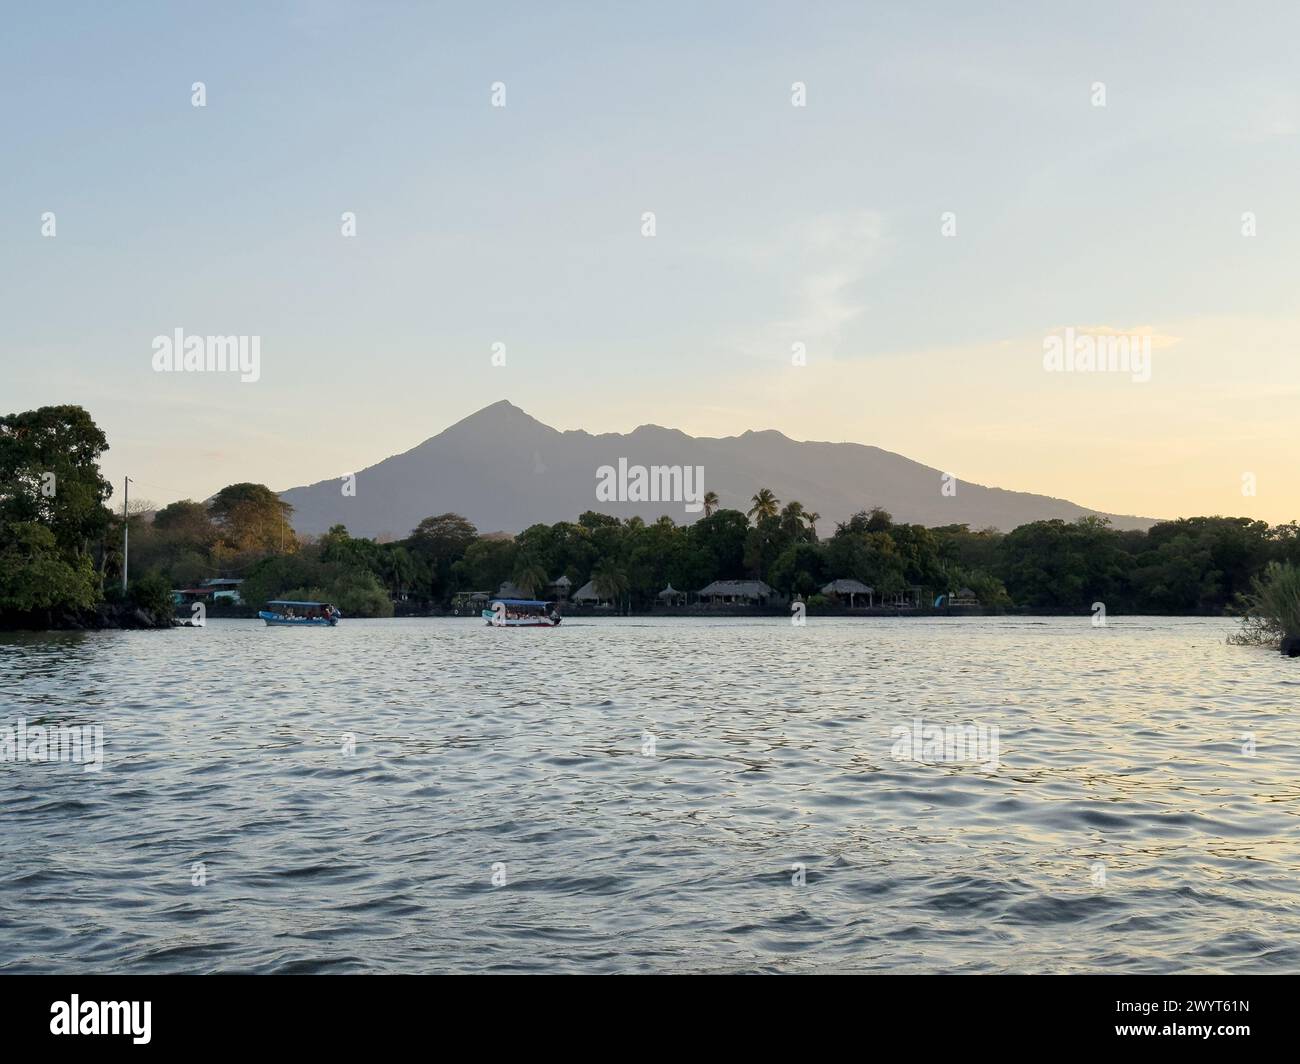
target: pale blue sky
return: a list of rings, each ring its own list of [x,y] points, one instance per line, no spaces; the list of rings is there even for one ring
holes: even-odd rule
[[[1300,83],[1296,5],[1133,5],[941,4],[449,4],[54,4],[9,11],[0,45],[0,404],[6,411],[68,400],[86,405],[110,435],[109,476],[131,472],[158,503],[250,478],[281,488],[357,469],[415,444],[483,405],[505,397],[559,428],[625,431],[646,420],[715,435],[773,426],[795,437],[875,443],[982,482],[1060,495],[1103,509],[1166,515],[1221,511],[1300,517],[1300,489],[1279,456],[1297,451],[1296,293],[1300,260]],[[1066,325],[1153,330],[1172,344],[1149,385],[1045,382],[1040,363],[1043,332]],[[259,383],[151,371],[151,338],[175,330],[263,337]],[[1261,471],[1258,499],[1236,499],[1237,470]],[[792,341],[808,344],[806,373],[788,366]],[[340,237],[341,212],[357,212],[358,237]],[[791,82],[807,83],[808,107],[790,106]],[[957,237],[939,236],[942,212],[957,212]],[[1241,237],[1241,212],[1256,212],[1259,236]],[[57,213],[57,237],[40,236],[41,212]],[[191,107],[192,82],[206,82],[208,107]],[[488,364],[493,341],[507,344],[507,367]],[[490,107],[492,82],[507,84],[507,107]],[[639,235],[646,210],[657,213],[657,236]],[[1091,106],[1094,81],[1106,83],[1107,107]]]

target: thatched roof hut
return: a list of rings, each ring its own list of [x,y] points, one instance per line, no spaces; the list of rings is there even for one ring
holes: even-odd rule
[[[599,605],[603,603],[612,603],[612,598],[608,596],[601,597],[594,588],[594,581],[588,580],[572,597],[572,602],[581,604]]]
[[[775,596],[775,590],[761,580],[720,580],[711,583],[699,591],[698,596],[701,600],[706,600],[712,603],[758,603]]]
[[[856,596],[865,595],[868,599],[868,607],[873,603],[875,589],[858,580],[849,578],[843,578],[831,581],[820,590],[822,595],[840,597],[848,597],[850,608],[854,608],[856,604]]]

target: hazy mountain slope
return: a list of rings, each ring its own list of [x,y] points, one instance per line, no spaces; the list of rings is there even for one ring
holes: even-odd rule
[[[448,511],[463,514],[481,530],[518,531],[531,524],[571,520],[589,509],[625,517],[639,514],[650,521],[666,513],[679,522],[697,519],[679,503],[599,503],[596,497],[597,468],[626,458],[629,464],[704,466],[704,489],[718,492],[722,506],[748,510],[750,497],[761,487],[770,487],[782,502],[796,499],[823,516],[818,524],[823,535],[855,511],[880,504],[899,520],[930,525],[957,523],[1008,529],[1030,521],[1058,517],[1070,520],[1097,512],[1064,500],[959,482],[955,497],[942,496],[940,471],[878,448],[851,443],[798,442],[774,431],[751,431],[734,438],[695,438],[678,431],[646,424],[626,435],[554,430],[504,400],[483,409],[410,450],[358,472],[356,497],[343,496],[338,478],[280,493],[295,508],[294,525],[301,532],[319,533],[340,522],[355,535],[403,537],[425,516]],[[1104,514],[1119,528],[1148,528],[1152,519]]]

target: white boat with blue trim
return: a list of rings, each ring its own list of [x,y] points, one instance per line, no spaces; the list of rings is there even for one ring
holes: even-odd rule
[[[495,599],[490,604],[490,608],[481,610],[481,615],[488,625],[494,627],[525,628],[548,628],[558,626],[562,620],[555,601],[514,599]]]
[[[267,609],[258,612],[258,616],[269,626],[317,627],[336,626],[342,614],[332,604],[324,602],[293,600],[271,600],[266,603]]]

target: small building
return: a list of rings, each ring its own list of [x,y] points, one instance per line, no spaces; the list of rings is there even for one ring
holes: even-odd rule
[[[686,605],[687,601],[687,593],[679,591],[672,586],[670,581],[667,587],[658,593],[657,598],[661,605],[670,606]]]
[[[882,595],[882,606],[898,609],[919,609],[921,605],[923,589],[920,585],[910,585],[905,589],[889,594]]]
[[[242,604],[239,589],[243,579],[227,578],[214,578],[202,581],[198,586],[182,589],[173,589],[171,593],[174,605],[182,605],[198,602],[209,604],[223,602],[234,605]]]
[[[454,614],[468,613],[476,617],[486,606],[491,597],[488,592],[480,591],[464,591],[456,593],[452,598],[451,605]]]
[[[868,609],[873,605],[875,589],[855,579],[846,578],[833,580],[821,589],[821,594],[830,597],[840,598],[849,597],[849,608],[855,608],[857,596],[866,596]]]
[[[963,587],[955,592],[950,592],[947,601],[948,605],[952,607],[962,607],[979,606],[979,601],[978,597],[974,591],[968,587]]]
[[[614,605],[611,597],[598,595],[594,587],[594,581],[588,581],[571,597],[574,604],[599,607],[608,607]]]
[[[213,602],[224,601],[237,605],[242,604],[239,589],[244,580],[238,578],[212,578],[201,582],[201,588],[210,589]]]
[[[749,605],[762,604],[776,595],[775,590],[761,580],[722,580],[712,582],[698,592],[698,598],[712,605]]]
[[[558,601],[568,601],[572,587],[572,583],[567,576],[562,574],[559,578],[548,585],[549,589],[553,592],[554,598]]]

